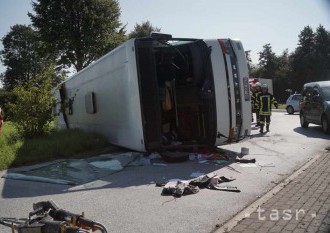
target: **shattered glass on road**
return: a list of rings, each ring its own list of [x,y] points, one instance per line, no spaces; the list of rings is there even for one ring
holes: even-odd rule
[[[85,159],[72,159],[56,162],[46,166],[29,170],[18,172],[5,174],[2,178],[12,179],[33,181],[71,185],[77,185],[87,183],[122,170],[128,166],[143,166],[142,154],[133,152],[125,152],[127,153],[113,154],[107,154]]]

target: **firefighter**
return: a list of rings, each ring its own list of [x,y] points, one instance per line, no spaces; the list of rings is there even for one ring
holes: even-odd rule
[[[268,93],[268,86],[267,84],[263,84],[261,87],[261,92],[257,97],[256,104],[258,105],[260,120],[260,133],[263,133],[264,131],[264,125],[266,125],[266,131],[269,132],[269,127],[271,119],[272,105],[273,103],[275,107],[278,108],[278,104],[276,100],[273,96],[272,94]]]
[[[261,94],[261,86],[260,82],[257,82],[254,87],[253,90],[253,92],[251,98],[252,109],[252,113],[256,113],[256,122],[257,122],[256,126],[260,126],[260,123],[259,110],[258,106],[256,102],[257,99],[259,94]],[[253,117],[252,118],[253,120]]]

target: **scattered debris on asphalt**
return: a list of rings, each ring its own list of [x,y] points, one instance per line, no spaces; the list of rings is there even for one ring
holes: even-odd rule
[[[170,151],[162,151],[160,155],[166,162],[173,163],[184,162],[189,160],[189,152]]]
[[[249,148],[243,147],[241,149],[241,155],[244,155],[242,156],[247,155],[249,154]]]
[[[241,167],[248,168],[257,168],[258,166],[254,163],[239,163],[240,168]]]
[[[191,185],[190,186],[189,181],[171,181],[167,183],[166,183],[162,191],[162,195],[172,195],[175,197],[181,197],[182,195],[195,194],[199,192],[199,188],[197,186]]]
[[[183,151],[170,151],[154,152],[150,154],[146,154],[126,151],[98,156],[86,159],[68,160],[53,163],[53,164],[36,169],[14,173],[9,173],[4,176],[6,178],[37,181],[61,184],[76,185],[90,182],[111,174],[122,170],[128,166],[144,166],[165,167],[170,166],[171,163],[175,163],[188,161],[203,164],[212,164],[230,169],[238,173],[242,173],[229,165],[235,163],[242,167],[257,167],[256,159],[243,157],[249,153],[249,148],[242,147],[240,152],[236,152],[219,148],[214,148],[202,147],[198,148],[183,149]],[[167,189],[174,190],[173,186],[181,190],[174,192],[177,196],[184,193],[186,187],[188,193],[197,193],[190,185],[199,187],[201,184],[196,184],[197,180],[206,179],[206,188],[224,191],[240,192],[237,187],[218,185],[224,182],[229,182],[233,180],[223,180],[216,175],[212,176],[205,175],[203,172],[197,171],[190,174],[190,177],[197,178],[187,183],[181,180],[173,181]],[[260,167],[272,166],[272,164],[261,164]]]
[[[254,159],[235,159],[235,162],[242,163],[254,163],[257,161]]]
[[[208,174],[206,175],[202,175],[190,181],[185,180],[171,181],[167,182],[165,185],[157,183],[155,187],[164,187],[162,191],[162,195],[171,195],[175,197],[180,197],[183,195],[195,194],[199,192],[199,190],[205,188],[213,190],[225,191],[232,192],[241,192],[236,186],[222,185],[221,184],[228,182],[234,181],[236,179],[228,178],[223,176],[219,177],[218,175],[212,174]]]
[[[261,168],[274,167],[276,166],[272,163],[267,163],[261,164],[263,163],[258,163],[259,167],[260,167],[260,171],[263,169]]]
[[[90,182],[117,172],[122,170],[126,167],[131,166],[142,166],[145,164],[143,160],[143,154],[135,152],[122,152],[114,154],[106,154],[85,159],[69,159],[61,161],[57,161],[51,164],[36,168],[18,172],[11,172],[4,175],[1,177],[9,179],[33,181],[69,185],[78,185]]]
[[[221,191],[236,192],[241,192],[237,187],[233,186],[221,186],[217,185],[219,186],[214,186],[213,188]]]

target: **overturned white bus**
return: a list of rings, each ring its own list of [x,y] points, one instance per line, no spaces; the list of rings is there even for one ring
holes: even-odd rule
[[[59,100],[58,109],[63,109],[58,122],[59,127],[78,128],[88,131],[98,132],[106,136],[112,144],[138,151],[156,151],[169,149],[205,146],[215,146],[243,139],[250,135],[251,117],[251,108],[248,78],[248,70],[244,50],[240,41],[227,39],[215,39],[207,40],[197,39],[175,38],[166,34],[153,34],[147,38],[130,39],[59,85],[56,92]]]

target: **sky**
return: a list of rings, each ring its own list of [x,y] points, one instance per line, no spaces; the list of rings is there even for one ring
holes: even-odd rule
[[[310,26],[315,30],[320,24],[324,26],[327,31],[330,31],[330,0],[119,0],[121,11],[121,22],[125,25],[128,33],[133,30],[136,23],[141,23],[149,20],[152,25],[156,27],[161,28],[161,32],[171,34],[175,37],[194,38],[203,38],[207,39],[216,38],[224,38],[241,39],[245,50],[250,50],[253,63],[257,63],[259,57],[258,53],[262,50],[263,45],[270,43],[274,52],[279,56],[286,48],[292,53],[297,46],[299,34],[305,26]],[[26,12],[32,12],[31,0],[0,0],[0,38],[3,38],[9,31],[11,26],[18,24],[25,24],[27,25],[31,23],[29,18]],[[5,71],[6,68],[0,64],[0,73]],[[0,49],[3,48],[1,42]]]

